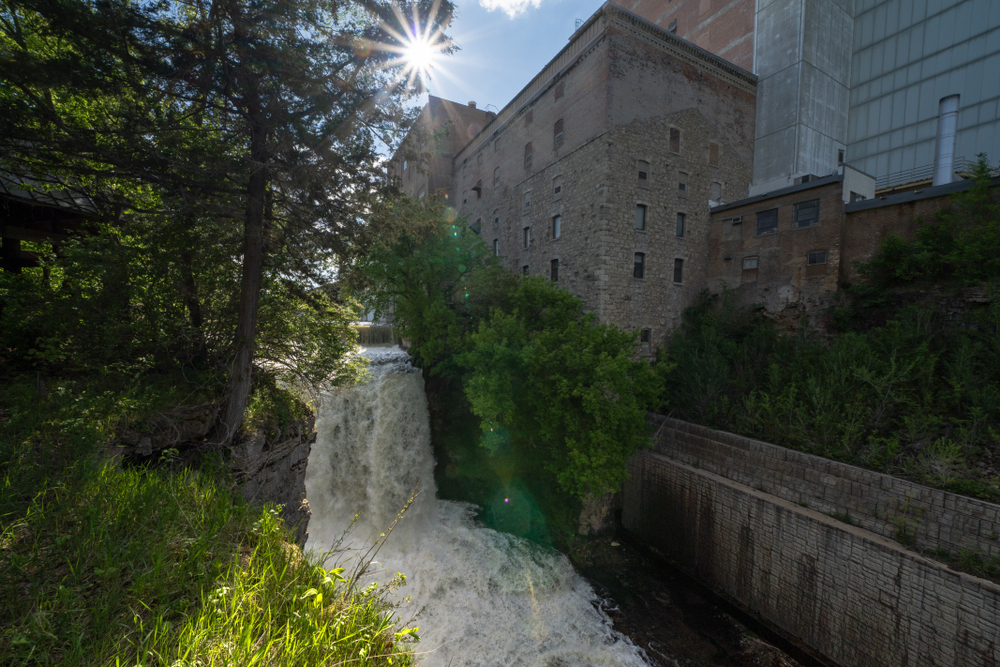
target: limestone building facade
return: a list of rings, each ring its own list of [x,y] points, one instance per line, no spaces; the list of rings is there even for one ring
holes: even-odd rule
[[[580,27],[563,50],[452,159],[450,201],[513,272],[544,276],[575,294],[599,320],[642,332],[641,340],[654,350],[680,322],[681,313],[706,286],[710,232],[709,205],[746,197],[751,177],[757,78],[746,71],[609,2]],[[418,194],[404,179],[404,191]]]

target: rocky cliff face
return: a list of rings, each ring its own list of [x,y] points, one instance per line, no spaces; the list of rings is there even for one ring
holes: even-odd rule
[[[283,505],[282,516],[294,533],[296,541],[301,545],[305,543],[310,512],[304,481],[309,452],[315,439],[314,417],[310,416],[270,432],[258,431],[243,435],[229,449],[227,458],[245,500],[256,507],[269,502]],[[179,457],[187,463],[196,464],[201,452],[199,445],[205,440],[215,420],[218,409],[213,403],[194,406],[178,406],[138,426],[124,429],[108,452],[112,459],[126,459],[138,462],[158,461],[167,450],[176,449]]]

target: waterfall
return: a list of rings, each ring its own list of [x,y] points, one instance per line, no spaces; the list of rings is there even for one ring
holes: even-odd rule
[[[391,523],[416,486],[421,492],[376,558],[385,576],[405,572],[409,584],[398,593],[412,598],[398,612],[404,620],[420,611],[414,624],[421,627],[417,658],[420,665],[566,667],[645,665],[641,650],[614,630],[591,587],[561,554],[523,539],[483,527],[474,520],[474,505],[436,499],[427,405],[421,372],[411,366],[405,351],[386,349],[368,351],[371,378],[362,385],[333,392],[322,397],[317,420],[317,441],[311,453],[306,478],[307,495],[313,512],[308,547],[322,552],[340,538],[357,512],[363,512],[332,561],[358,554]]]

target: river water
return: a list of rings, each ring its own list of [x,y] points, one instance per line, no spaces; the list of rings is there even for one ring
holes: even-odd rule
[[[475,506],[436,498],[428,412],[422,375],[399,348],[369,348],[371,380],[359,386],[335,391],[322,397],[317,418],[317,440],[309,459],[306,486],[312,513],[308,548],[323,552],[340,539],[358,511],[363,513],[341,545],[344,551],[330,561],[356,558],[390,525],[415,488],[421,492],[374,560],[383,580],[403,571],[408,583],[398,594],[412,598],[398,610],[404,620],[416,615],[415,625],[421,626],[418,660],[422,666],[480,666],[569,667],[646,665],[642,651],[614,629],[592,588],[561,554],[518,537],[486,528],[474,521]]]

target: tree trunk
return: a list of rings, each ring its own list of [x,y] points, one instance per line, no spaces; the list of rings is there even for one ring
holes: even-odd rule
[[[249,400],[258,310],[264,261],[265,197],[269,180],[266,162],[266,134],[259,115],[252,114],[251,151],[252,169],[248,183],[241,287],[235,338],[235,352],[225,398],[212,440],[214,445],[220,447],[227,445],[239,429]]]
[[[193,253],[187,243],[180,253],[180,263],[182,282],[182,291],[185,304],[189,314],[190,323],[195,337],[194,361],[200,366],[207,358],[207,352],[203,326],[203,319],[193,271]]]

